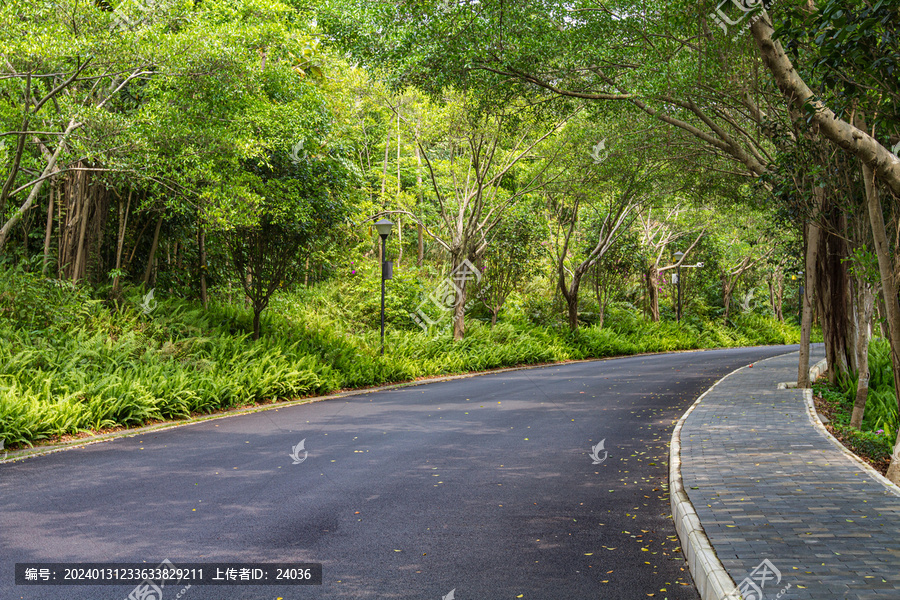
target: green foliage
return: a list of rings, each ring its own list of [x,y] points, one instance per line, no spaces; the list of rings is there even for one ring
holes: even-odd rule
[[[895,434],[899,424],[897,399],[894,387],[893,374],[890,356],[890,344],[886,339],[876,338],[869,343],[869,388],[861,431],[874,431],[881,430],[892,436]],[[850,412],[855,398],[859,375],[852,373],[841,376],[838,383],[845,400],[850,406]]]
[[[869,419],[870,408],[877,412],[879,401],[870,389],[866,409],[866,416],[861,430],[850,426],[856,387],[855,378],[852,383],[852,389],[848,387],[851,383],[849,379],[834,387],[826,382],[813,384],[813,394],[821,398],[829,409],[830,424],[835,434],[850,450],[875,462],[884,461],[892,456],[895,428],[881,427],[879,418]],[[896,399],[892,397],[894,415],[896,415]]]
[[[571,334],[565,327],[542,327],[520,314],[491,327],[478,321],[468,323],[466,338],[454,343],[450,330],[426,333],[414,325],[407,314],[434,284],[423,272],[407,272],[389,283],[391,321],[387,330],[385,357],[379,355],[380,335],[373,321],[373,309],[379,299],[378,278],[366,272],[311,289],[277,292],[265,321],[267,334],[258,342],[251,341],[253,311],[239,303],[212,303],[208,311],[182,300],[156,297],[160,304],[147,316],[140,311],[141,293],[127,290],[124,304],[108,306],[89,297],[84,288],[54,285],[20,269],[8,269],[0,274],[0,437],[10,444],[21,444],[110,427],[133,426],[254,404],[435,375],[484,370],[508,366],[598,357],[773,341],[759,333],[779,329],[759,316],[742,332],[706,323],[651,323],[629,308],[610,307],[607,327],[586,326]]]

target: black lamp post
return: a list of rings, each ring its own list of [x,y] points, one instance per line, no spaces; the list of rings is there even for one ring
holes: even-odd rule
[[[681,261],[684,255],[684,253],[680,251],[675,251],[674,256],[678,265],[676,269],[677,297],[677,307],[676,316],[677,322],[680,322],[682,311],[681,276],[680,278]]]
[[[386,241],[392,230],[393,223],[386,219],[381,219],[374,224],[382,240],[381,265],[382,269],[381,284],[381,356],[384,352],[385,312],[385,280],[391,278],[389,264],[386,260]]]

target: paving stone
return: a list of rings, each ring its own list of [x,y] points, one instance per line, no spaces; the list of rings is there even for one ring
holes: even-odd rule
[[[684,423],[681,434],[681,472],[685,488],[712,545],[730,576],[739,584],[766,558],[781,576],[767,580],[762,588],[765,599],[775,598],[789,583],[791,587],[779,597],[789,600],[828,600],[834,598],[862,600],[900,599],[900,499],[832,444],[810,421],[802,390],[776,390],[777,383],[796,380],[797,354],[759,362],[728,377],[709,392]],[[823,358],[820,348],[812,355],[811,364]]]

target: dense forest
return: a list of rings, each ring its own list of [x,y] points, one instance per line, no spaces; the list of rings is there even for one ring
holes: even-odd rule
[[[500,366],[654,351],[800,341],[799,385],[808,387],[809,342],[825,341],[831,382],[845,386],[854,403],[852,425],[897,440],[900,363],[900,76],[900,0],[666,3],[584,0],[328,0],[317,4],[298,0],[11,0],[0,5],[0,334],[0,438],[14,444],[370,384]],[[385,354],[380,356],[380,286],[384,259],[393,263],[393,278],[387,281]],[[384,257],[375,221],[392,221]],[[887,474],[900,482],[900,459]]]

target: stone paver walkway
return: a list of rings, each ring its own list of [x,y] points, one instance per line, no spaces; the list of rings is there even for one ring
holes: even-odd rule
[[[776,383],[796,380],[797,353],[757,363],[732,374],[711,390],[685,421],[681,433],[681,471],[685,488],[720,561],[736,583],[741,584],[745,600],[778,598],[820,600],[837,598],[870,599],[900,599],[900,498],[839,449],[811,421],[802,389],[776,390]],[[822,350],[817,350],[810,364],[822,359]]]

